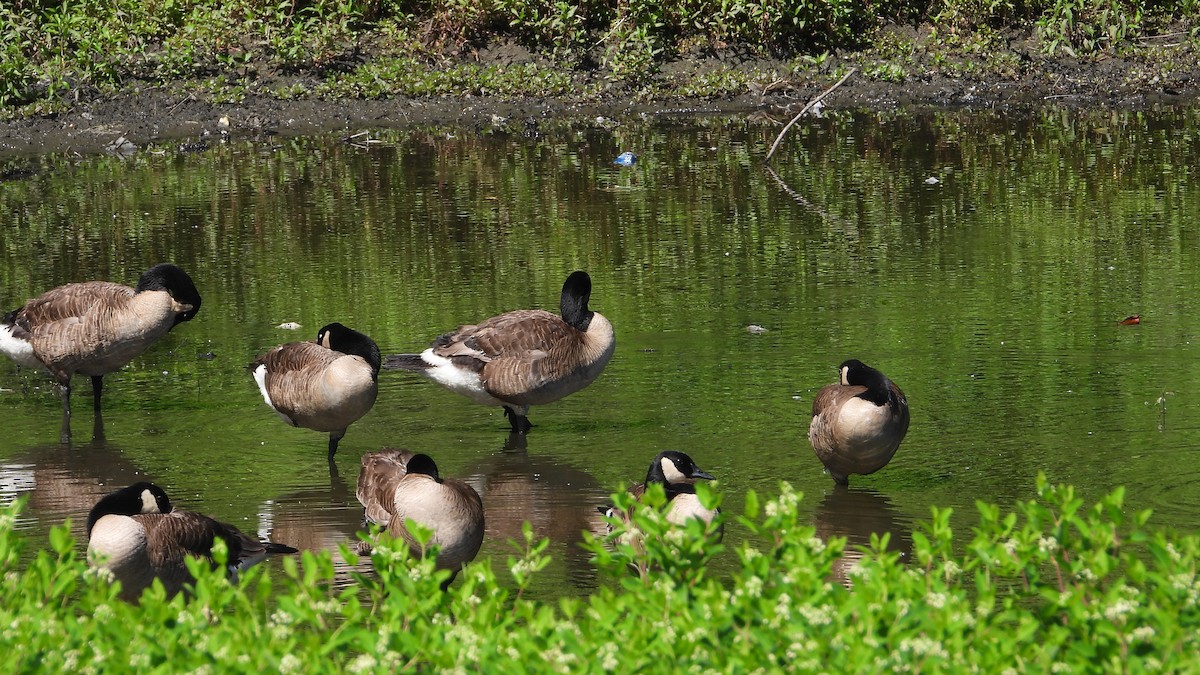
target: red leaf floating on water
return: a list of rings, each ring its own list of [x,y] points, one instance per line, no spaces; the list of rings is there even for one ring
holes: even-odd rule
[[[1141,318],[1139,314],[1134,314],[1136,315],[1131,315],[1122,320],[1118,322],[1121,325],[1137,325],[1141,323]]]

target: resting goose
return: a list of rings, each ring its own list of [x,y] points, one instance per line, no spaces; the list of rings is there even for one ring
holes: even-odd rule
[[[432,543],[440,547],[436,563],[439,569],[450,570],[451,575],[443,584],[443,590],[451,583],[461,567],[475,558],[483,542],[485,521],[482,501],[474,488],[461,480],[440,478],[435,462],[429,456],[398,449],[387,448],[363,455],[357,488],[357,498],[364,507],[366,520],[381,525],[392,535],[405,540],[414,556],[424,555],[405,527],[405,520],[412,520],[433,531]]]
[[[628,490],[635,501],[640,501],[644,494],[648,485],[655,483],[662,485],[667,496],[666,515],[667,522],[677,525],[685,525],[688,519],[696,518],[710,524],[720,511],[704,507],[695,492],[695,483],[699,480],[715,480],[713,476],[700,469],[688,454],[677,451],[665,451],[658,454],[650,465],[643,483],[635,485]],[[597,509],[608,517],[623,517],[612,505]]]
[[[502,406],[514,432],[525,433],[532,427],[527,416],[530,406],[551,403],[582,389],[592,383],[605,368],[615,349],[613,325],[602,315],[588,309],[592,285],[588,273],[576,271],[569,276],[563,286],[560,305],[561,317],[542,310],[517,310],[490,318],[476,325],[466,325],[439,337],[422,354],[400,354],[387,357],[386,368],[417,372],[451,390],[484,405]]]
[[[340,439],[344,436],[349,425],[364,416],[374,405],[378,390],[377,382],[381,361],[381,355],[376,343],[367,336],[338,323],[331,323],[320,329],[314,342],[287,343],[271,350],[248,366],[265,401],[289,425],[329,433],[328,458],[332,464]]]
[[[76,373],[91,377],[96,428],[100,430],[102,379],[104,375],[119,370],[145,351],[178,324],[193,319],[201,307],[201,298],[189,274],[173,264],[159,264],[144,272],[134,288],[101,280],[68,284],[46,292],[0,318],[0,351],[21,365],[48,369],[60,386],[63,407],[62,442],[70,441],[70,398],[72,378]]]
[[[169,595],[177,594],[192,579],[184,561],[187,556],[196,556],[212,561],[211,550],[217,537],[224,541],[228,550],[227,567],[231,576],[263,559],[268,554],[293,553],[297,550],[285,545],[259,541],[244,534],[232,526],[194,512],[173,509],[165,491],[154,483],[140,482],[111,493],[100,499],[90,511],[87,522],[88,558],[91,564],[108,570],[122,584],[121,597],[135,603],[146,588],[159,578]]]
[[[824,386],[814,399],[808,437],[815,453],[837,484],[846,485],[850,474],[871,474],[888,464],[906,434],[910,419],[905,396],[898,386],[879,371],[851,358],[840,365],[840,382]]]

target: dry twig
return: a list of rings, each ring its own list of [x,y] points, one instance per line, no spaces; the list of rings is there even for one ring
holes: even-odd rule
[[[766,157],[764,161],[769,162],[774,153],[784,136],[793,125],[808,111],[834,90],[840,86],[852,76],[857,70],[857,68],[851,68],[839,81],[810,101],[784,128],[777,137]]]

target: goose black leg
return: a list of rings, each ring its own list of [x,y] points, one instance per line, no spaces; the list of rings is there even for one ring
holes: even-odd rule
[[[63,406],[63,412],[62,423],[60,431],[60,443],[65,444],[69,444],[71,440],[71,435],[70,422],[71,418],[70,401],[71,388],[69,379],[65,385],[60,382],[60,394]]]
[[[504,406],[504,414],[509,420],[512,431],[522,434],[527,433],[533,426],[526,416],[520,415],[508,406]]]

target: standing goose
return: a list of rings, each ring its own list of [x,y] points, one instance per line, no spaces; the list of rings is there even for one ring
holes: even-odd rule
[[[224,541],[228,551],[227,566],[231,576],[263,559],[268,554],[295,553],[296,549],[285,545],[259,541],[244,534],[232,526],[194,512],[173,509],[165,492],[154,483],[140,482],[111,493],[100,499],[91,510],[87,520],[88,558],[92,565],[107,569],[122,584],[121,597],[135,603],[143,591],[159,578],[169,595],[177,594],[192,578],[185,564],[185,557],[196,556],[212,561],[211,550],[217,537]]]
[[[640,501],[644,494],[648,485],[655,483],[662,485],[667,496],[666,517],[667,521],[676,525],[684,525],[689,519],[696,518],[710,524],[720,511],[703,507],[695,491],[695,483],[699,480],[715,480],[713,476],[700,469],[688,454],[676,451],[663,451],[657,455],[650,465],[644,482],[630,488],[629,493],[635,500]],[[621,517],[611,505],[597,509],[608,517]]]
[[[808,437],[815,453],[836,483],[847,486],[849,474],[871,474],[888,464],[906,434],[909,424],[909,411],[905,396],[898,386],[879,371],[851,358],[839,366],[841,374],[840,382],[824,386],[814,399]]]
[[[329,433],[328,458],[332,464],[340,439],[344,436],[349,425],[364,416],[374,405],[378,390],[377,382],[381,361],[381,355],[376,343],[367,336],[338,323],[331,323],[320,329],[314,342],[298,342],[281,345],[264,354],[249,367],[266,403],[289,425]]]
[[[61,441],[70,442],[70,398],[72,377],[77,373],[91,377],[96,428],[100,430],[102,379],[104,375],[121,369],[180,323],[193,319],[201,307],[201,298],[189,274],[173,264],[159,264],[143,272],[135,289],[109,282],[95,281],[67,284],[46,292],[0,318],[0,351],[21,365],[48,369],[60,386],[63,409]]]
[[[475,558],[483,542],[485,521],[482,501],[474,488],[461,480],[440,478],[435,462],[429,456],[390,448],[362,456],[362,468],[358,479],[357,498],[364,507],[366,520],[381,525],[393,536],[403,538],[415,557],[423,554],[405,526],[405,521],[409,519],[433,531],[432,543],[440,547],[436,563],[439,569],[450,570],[451,574],[442,587],[448,587],[461,567]]]
[[[588,308],[592,285],[588,273],[576,271],[569,276],[563,285],[560,305],[561,317],[542,310],[517,310],[493,317],[475,325],[466,325],[439,337],[422,354],[400,354],[387,357],[386,368],[417,372],[449,389],[484,405],[502,406],[514,432],[525,433],[532,427],[527,417],[529,406],[550,403],[585,388],[599,376],[612,356],[615,346],[614,328],[606,318]]]

